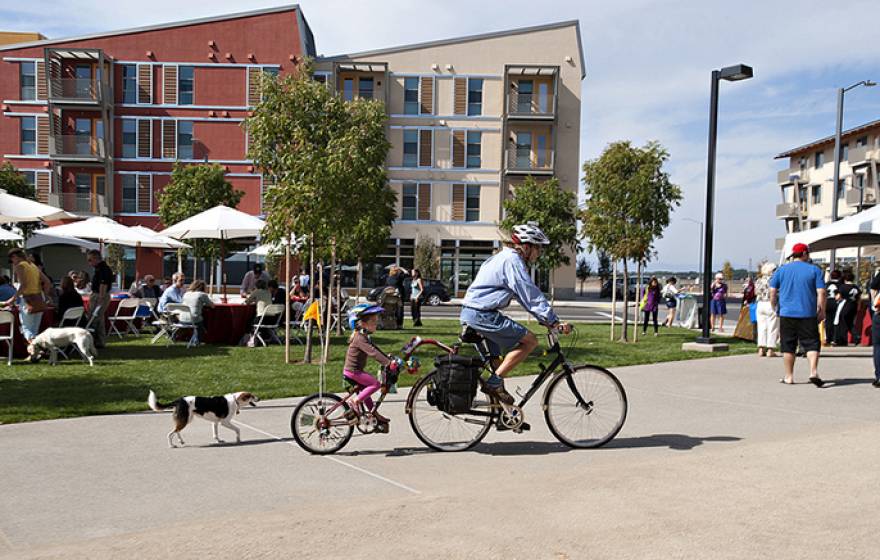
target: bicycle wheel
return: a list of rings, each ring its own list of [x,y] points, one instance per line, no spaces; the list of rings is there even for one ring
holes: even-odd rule
[[[593,448],[602,446],[615,437],[622,427],[626,417],[628,405],[624,388],[616,377],[609,371],[596,366],[580,366],[568,373],[564,373],[555,378],[549,387],[544,405],[545,419],[553,435],[563,443],[576,448]]]
[[[473,403],[472,410],[478,413],[450,414],[442,411],[427,401],[428,391],[433,389],[435,372],[431,372],[415,384],[411,391],[411,407],[409,411],[410,424],[417,437],[427,446],[438,451],[462,451],[470,448],[483,439],[491,427],[493,418],[491,414],[490,399],[485,395],[479,392]]]
[[[312,395],[301,401],[295,409],[291,417],[291,426],[292,434],[297,443],[305,450],[313,454],[323,455],[334,453],[345,446],[351,438],[354,428],[345,418],[345,414],[349,409],[347,404],[343,403],[337,406],[342,400],[338,395],[326,393]]]

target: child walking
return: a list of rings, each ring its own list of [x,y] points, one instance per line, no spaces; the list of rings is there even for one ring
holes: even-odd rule
[[[399,358],[393,358],[385,354],[372,342],[371,335],[377,330],[379,314],[385,311],[382,307],[362,304],[353,308],[349,315],[350,324],[352,331],[345,360],[343,373],[344,377],[362,387],[361,391],[349,400],[351,420],[364,412],[371,413],[378,423],[386,427],[383,431],[387,432],[388,419],[372,409],[374,405],[371,395],[380,388],[380,382],[372,375],[365,371],[368,358],[372,357],[384,367],[388,367],[393,371],[400,368],[401,363]]]

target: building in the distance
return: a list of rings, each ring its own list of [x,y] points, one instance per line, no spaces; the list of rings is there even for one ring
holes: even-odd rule
[[[0,31],[0,45],[16,44],[21,43],[43,40],[47,38],[40,33],[32,32],[12,32]]]
[[[777,182],[781,191],[781,202],[776,207],[776,217],[784,223],[786,233],[801,231],[818,227],[832,222],[834,156],[834,136],[832,135],[781,153],[775,159],[788,159],[788,167],[778,172]],[[838,219],[876,205],[880,194],[880,176],[877,171],[880,164],[880,119],[843,131],[841,138],[841,147],[838,198]],[[842,260],[855,260],[856,249],[837,250],[837,259]],[[819,262],[826,262],[829,257],[827,250],[812,256]],[[777,239],[777,251],[782,249],[782,239]]]
[[[56,40],[52,39],[0,46],[0,161],[9,161],[34,183],[39,199],[82,215],[109,215],[123,223],[158,227],[158,195],[169,180],[173,164],[209,162],[224,165],[229,182],[245,193],[239,209],[261,215],[263,180],[247,156],[247,137],[241,124],[260,97],[257,87],[261,73],[290,73],[305,56],[316,57],[314,38],[297,5]],[[415,245],[420,238],[432,239],[441,250],[441,277],[453,291],[464,291],[482,262],[501,244],[502,203],[528,174],[542,180],[557,176],[563,188],[576,193],[579,173],[580,93],[585,70],[577,20],[520,29],[316,59],[316,77],[348,99],[375,98],[386,102],[391,146],[387,164],[391,185],[398,195],[398,215],[386,253],[368,267],[367,283],[376,279],[390,262],[412,268]],[[575,276],[573,263],[553,274],[557,297],[574,296]],[[141,271],[161,272],[160,251],[140,251]]]

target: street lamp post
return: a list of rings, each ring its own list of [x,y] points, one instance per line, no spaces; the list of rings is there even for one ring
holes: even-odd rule
[[[863,80],[844,88],[839,88],[837,99],[837,116],[834,149],[834,156],[832,214],[832,222],[838,221],[838,203],[840,175],[841,143],[841,138],[843,122],[843,118],[844,96],[846,92],[859,86],[872,87],[877,84],[870,80]],[[831,248],[830,261],[831,270],[836,269],[836,250]],[[857,211],[862,211],[860,207]]]
[[[700,225],[700,234],[699,238],[700,242],[699,257],[699,266],[698,268],[699,274],[702,274],[703,266],[703,244],[704,234],[703,227],[704,225],[702,221],[697,220],[689,218],[681,218],[685,221],[691,222]],[[698,277],[698,283],[701,283],[701,279]]]
[[[711,75],[711,89],[708,153],[705,228],[703,255],[703,276],[702,280],[703,290],[703,324],[701,336],[695,340],[700,344],[711,344],[709,325],[709,292],[712,262],[714,223],[714,190],[717,136],[718,93],[720,80],[731,81],[738,81],[753,78],[753,70],[750,66],[740,64],[713,71]]]

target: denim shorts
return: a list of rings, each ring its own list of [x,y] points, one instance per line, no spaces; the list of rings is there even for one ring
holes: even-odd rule
[[[720,300],[712,299],[710,302],[710,313],[713,315],[726,315],[727,311],[726,303],[724,300]]]
[[[490,353],[494,356],[500,356],[504,353],[514,348],[529,331],[524,327],[505,316],[496,310],[482,311],[462,306],[460,317],[460,323],[469,326],[479,333],[487,340]]]

